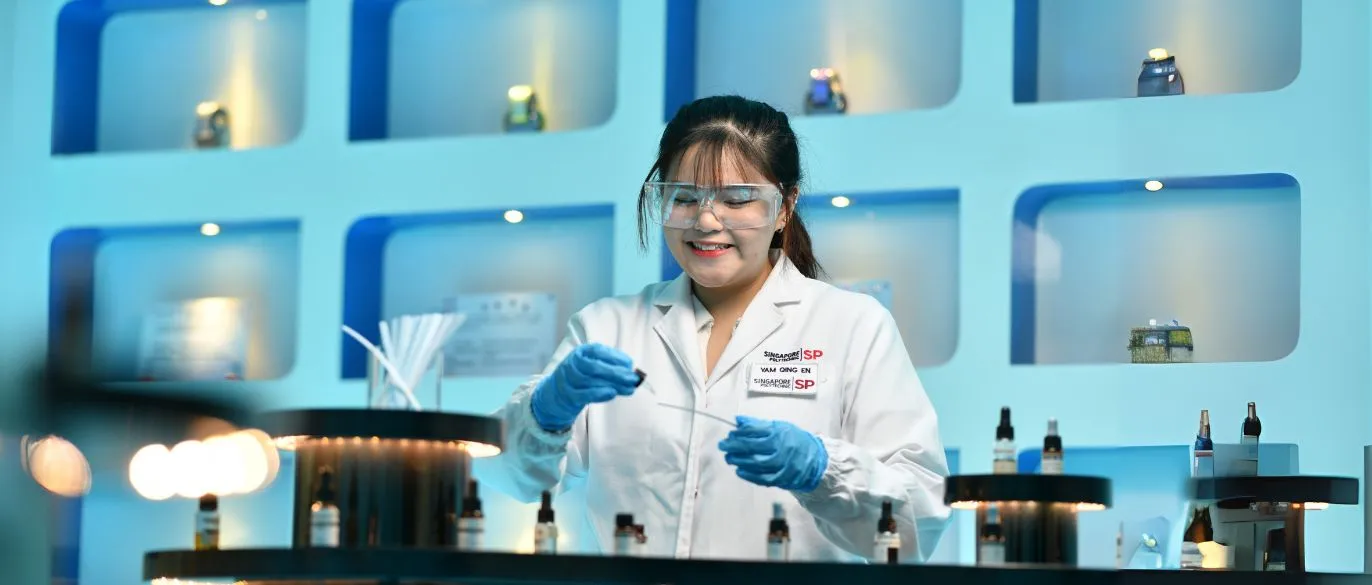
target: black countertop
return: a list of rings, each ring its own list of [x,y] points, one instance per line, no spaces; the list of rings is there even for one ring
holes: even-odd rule
[[[821,563],[777,563],[567,555],[551,556],[502,553],[467,553],[448,550],[416,549],[233,549],[214,551],[152,551],[144,557],[144,580],[164,577],[185,579],[236,578],[248,583],[383,583],[387,585],[427,583],[504,584],[691,584],[880,585],[978,585],[989,584],[1024,585],[1055,584],[1078,585],[1325,585],[1372,584],[1372,575],[1354,574],[1221,572],[1203,571],[1114,571],[1036,567],[990,568],[937,565],[872,565]]]

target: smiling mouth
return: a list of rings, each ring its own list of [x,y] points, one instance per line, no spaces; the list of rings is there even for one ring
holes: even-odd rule
[[[688,245],[695,250],[706,251],[719,251],[734,247],[730,244],[712,243],[688,242]]]

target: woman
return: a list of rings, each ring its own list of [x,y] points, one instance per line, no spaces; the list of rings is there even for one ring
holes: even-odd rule
[[[611,552],[616,513],[631,513],[648,535],[648,553],[657,556],[764,559],[773,502],[782,504],[790,524],[792,560],[838,561],[870,559],[883,501],[892,502],[902,542],[901,560],[926,559],[936,544],[949,514],[941,502],[947,467],[934,413],[891,316],[876,300],[814,280],[820,270],[796,206],[802,176],[797,140],[786,115],[764,104],[737,97],[709,97],[683,107],[665,129],[658,156],[639,198],[639,237],[646,247],[650,223],[657,225],[684,274],[674,280],[650,285],[637,295],[602,299],[577,312],[546,373],[520,388],[498,414],[506,423],[505,452],[478,465],[480,478],[528,503],[559,484],[584,496],[584,527],[602,552]],[[738,428],[662,404],[693,408],[736,421]]]

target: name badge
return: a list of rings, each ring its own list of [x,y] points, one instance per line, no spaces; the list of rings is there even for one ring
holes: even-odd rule
[[[749,369],[749,379],[748,388],[750,392],[766,394],[810,396],[815,395],[819,377],[817,363],[763,363],[752,363]]]

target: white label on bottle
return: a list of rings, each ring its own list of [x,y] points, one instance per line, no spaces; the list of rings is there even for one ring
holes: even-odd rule
[[[890,550],[895,549],[898,551],[901,545],[900,537],[898,533],[883,532],[877,535],[873,556],[873,562],[879,564],[885,564],[889,562]]]
[[[311,513],[310,524],[310,545],[314,547],[339,547],[339,531],[340,525],[338,508],[334,507],[325,507]]]
[[[1017,469],[1016,462],[1012,459],[1008,460],[998,459],[993,462],[993,474],[1013,474],[1017,473]]]
[[[555,524],[547,523],[540,523],[535,525],[534,546],[534,552],[537,554],[556,554],[557,548],[558,529]]]
[[[1005,554],[1004,543],[999,541],[992,541],[988,542],[983,542],[979,544],[977,563],[980,566],[997,566],[1005,564]]]
[[[627,556],[632,555],[635,538],[632,534],[616,534],[614,544],[614,555]]]
[[[482,547],[482,539],[483,527],[481,518],[459,518],[457,530],[457,544],[459,550],[468,551],[479,551]]]
[[[1183,542],[1181,547],[1180,564],[1180,568],[1185,569],[1197,569],[1202,568],[1203,557],[1196,542]]]
[[[767,547],[767,559],[770,561],[785,561],[789,559],[789,540],[783,539],[769,539]]]
[[[217,549],[219,545],[219,517],[217,513],[213,512],[198,512],[196,519],[196,547],[199,549]]]
[[[1049,457],[1043,457],[1041,464],[1041,473],[1048,475],[1062,475],[1064,464],[1063,459],[1059,456],[1051,456]]]

